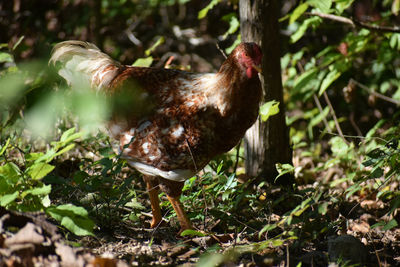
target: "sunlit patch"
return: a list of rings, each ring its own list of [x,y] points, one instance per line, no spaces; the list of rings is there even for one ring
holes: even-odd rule
[[[133,136],[127,133],[124,135],[124,136],[126,140],[128,143],[131,142],[132,138],[133,138]]]
[[[179,125],[177,128],[172,131],[171,135],[176,138],[179,138],[182,134],[184,131],[184,129],[182,125]]]
[[[165,101],[165,103],[169,103],[173,101],[174,99],[172,95],[170,95]]]
[[[186,103],[187,108],[188,107],[192,107],[195,103],[191,101],[187,102]]]
[[[143,143],[142,148],[144,153],[147,154],[149,153],[150,144],[147,142],[145,143]]]

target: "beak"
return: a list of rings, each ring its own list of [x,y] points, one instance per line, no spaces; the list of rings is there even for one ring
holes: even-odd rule
[[[253,69],[255,69],[258,73],[262,74],[262,70],[261,67],[254,65],[252,65]]]

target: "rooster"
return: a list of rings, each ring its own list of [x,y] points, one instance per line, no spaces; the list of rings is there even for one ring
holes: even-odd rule
[[[153,217],[150,226],[154,229],[162,220],[158,195],[160,190],[165,192],[177,215],[182,230],[191,229],[192,225],[185,212],[180,198],[184,181],[193,176],[207,164],[214,156],[228,151],[236,145],[257,118],[262,92],[258,74],[262,56],[260,47],[254,43],[242,43],[235,48],[216,73],[197,74],[178,70],[157,68],[134,67],[120,64],[102,52],[93,44],[80,41],[66,41],[55,45],[50,61],[51,64],[61,63],[59,73],[69,84],[73,84],[77,74],[83,76],[94,90],[102,91],[107,95],[119,95],[132,104],[122,107],[117,104],[109,121],[108,128],[111,136],[119,142],[119,149],[129,165],[142,173],[149,193]],[[137,104],[142,108],[136,109]]]

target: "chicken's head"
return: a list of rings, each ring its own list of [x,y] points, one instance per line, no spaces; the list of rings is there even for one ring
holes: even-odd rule
[[[234,54],[236,56],[237,60],[241,67],[245,69],[245,72],[248,78],[252,78],[257,75],[258,72],[261,72],[260,66],[262,59],[262,53],[260,47],[256,44],[251,42],[249,43],[242,43],[235,49]]]

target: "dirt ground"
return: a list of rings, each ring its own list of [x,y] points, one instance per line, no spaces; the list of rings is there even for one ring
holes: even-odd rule
[[[277,246],[257,247],[258,241],[252,236],[230,233],[224,234],[210,235],[203,237],[176,237],[177,227],[171,227],[167,224],[156,229],[136,228],[126,223],[122,223],[110,233],[96,232],[94,237],[78,237],[67,233],[41,213],[21,213],[0,209],[0,267],[35,266],[102,266],[106,267],[121,266],[196,266],[298,266],[298,262],[302,262],[302,266],[329,266],[329,259],[337,259],[341,257],[358,262],[365,266],[400,266],[400,229],[396,228],[389,231],[385,231],[369,228],[377,215],[379,203],[369,201],[365,201],[356,208],[355,214],[362,213],[349,220],[348,230],[336,236],[332,236],[319,242],[309,243],[300,249],[293,249],[290,243]],[[349,204],[342,212],[351,207]]]

